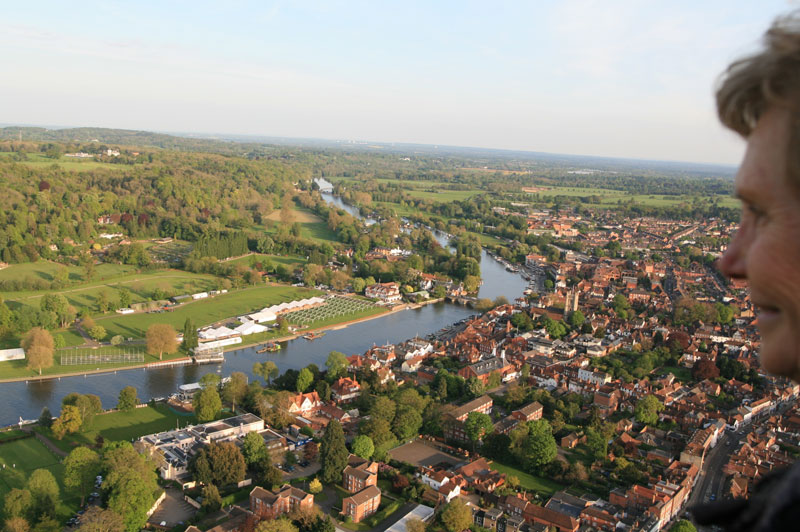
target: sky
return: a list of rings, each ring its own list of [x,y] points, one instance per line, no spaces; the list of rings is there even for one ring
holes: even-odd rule
[[[0,28],[3,65],[0,86],[0,124],[105,127],[170,132],[255,135],[480,147],[616,157],[737,164],[743,154],[744,142],[717,124],[712,93],[718,76],[732,60],[754,50],[774,17],[800,7],[798,0],[674,0],[666,2],[632,0],[492,1],[236,1],[45,2],[32,0],[4,5]]]

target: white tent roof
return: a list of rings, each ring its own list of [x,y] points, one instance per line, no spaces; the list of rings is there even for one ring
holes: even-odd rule
[[[258,333],[266,331],[267,327],[258,324],[253,322],[252,321],[235,328],[234,331],[242,335],[246,335]]]

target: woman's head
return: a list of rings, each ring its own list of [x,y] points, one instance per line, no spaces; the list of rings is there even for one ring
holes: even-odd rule
[[[759,307],[758,324],[762,339],[760,354],[763,367],[772,373],[788,376],[800,383],[800,18],[793,16],[777,21],[765,36],[766,47],[758,54],[734,63],[726,72],[717,94],[718,110],[722,122],[747,138],[747,150],[736,177],[736,191],[743,205],[740,227],[720,262],[721,270],[731,277],[748,279],[752,302]]]

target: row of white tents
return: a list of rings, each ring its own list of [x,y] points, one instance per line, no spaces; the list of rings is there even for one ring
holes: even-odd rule
[[[224,326],[216,327],[208,327],[198,331],[198,335],[199,339],[205,342],[213,341],[236,336],[244,336],[264,332],[269,329],[261,324],[276,321],[278,314],[298,310],[325,303],[325,299],[318,297],[313,297],[279,304],[264,308],[259,312],[239,317],[241,325],[233,329]]]

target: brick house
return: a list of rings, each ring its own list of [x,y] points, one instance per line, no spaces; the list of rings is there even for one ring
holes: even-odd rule
[[[251,491],[250,496],[250,508],[253,513],[261,519],[274,519],[298,509],[310,510],[313,506],[314,502],[314,496],[299,489],[286,484],[277,493],[270,491],[258,486]]]
[[[381,501],[381,491],[377,486],[371,485],[353,495],[342,500],[342,513],[347,516],[350,516],[353,522],[357,523],[361,521],[365,518],[377,512]]]
[[[348,464],[343,471],[343,488],[352,493],[358,492],[369,486],[373,486],[377,485],[378,475],[378,463],[363,459],[355,455],[351,454],[348,459]]]
[[[344,403],[352,401],[360,395],[361,387],[357,381],[348,377],[340,377],[331,387],[331,394],[334,400]]]
[[[313,390],[313,392],[302,394],[297,394],[289,398],[288,412],[294,415],[307,416],[314,414],[323,404],[317,392]]]
[[[543,414],[543,405],[536,401],[524,406],[517,410],[513,411],[511,415],[515,418],[523,422],[526,422],[541,419]]]

